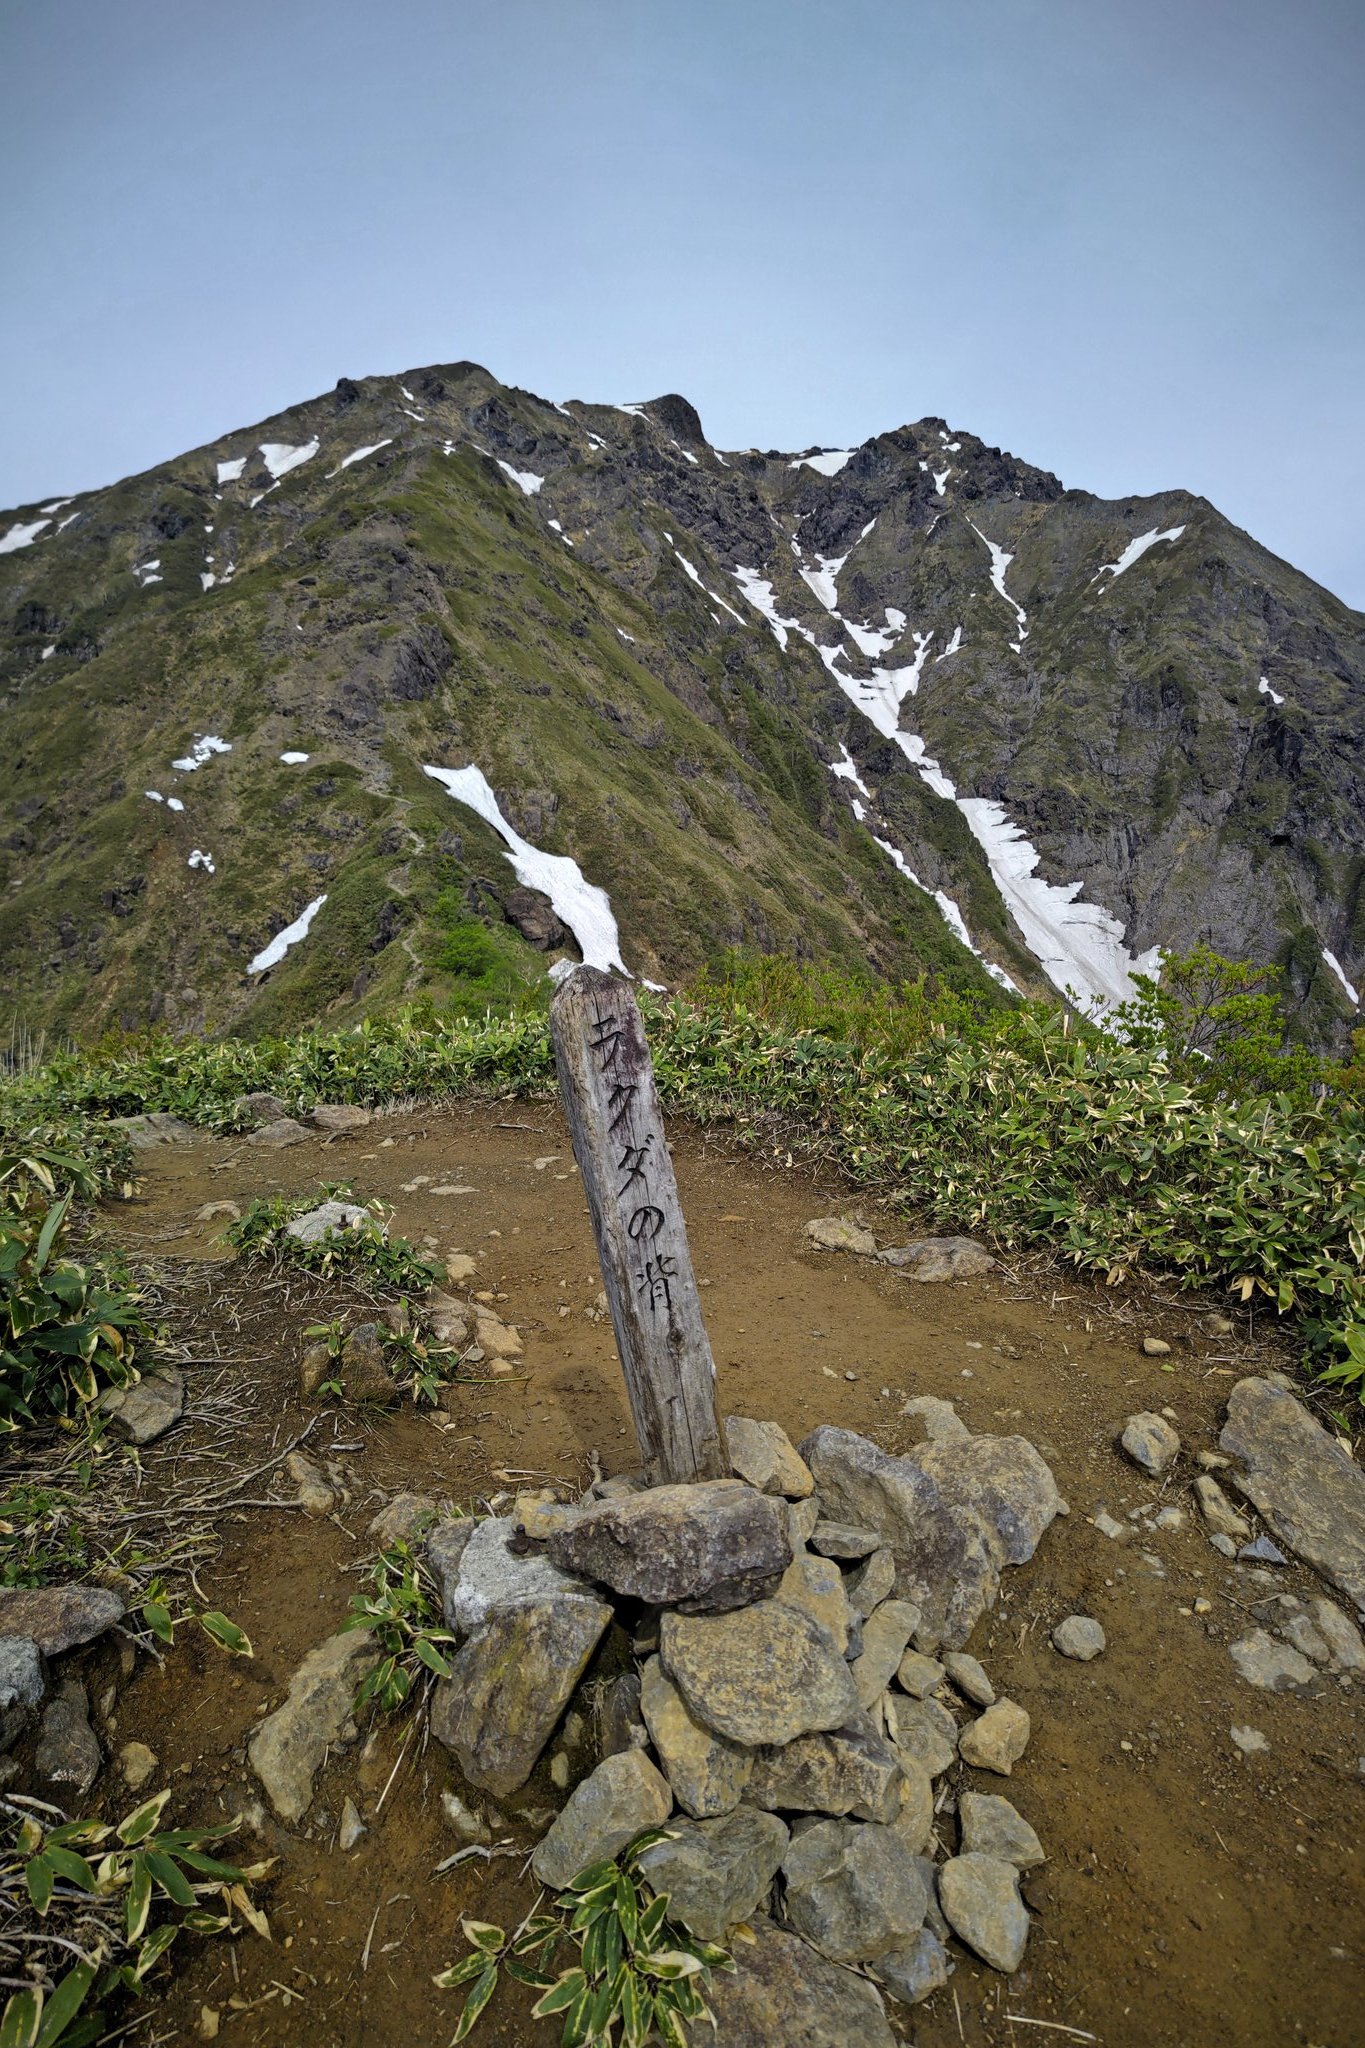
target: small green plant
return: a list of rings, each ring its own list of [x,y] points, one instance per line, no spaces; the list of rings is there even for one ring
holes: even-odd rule
[[[159,1823],[172,1794],[163,1790],[112,1825],[90,1820],[49,1820],[54,1808],[28,1812],[19,1801],[0,1801],[4,1833],[0,1854],[0,1970],[11,1993],[0,2016],[2,2048],[87,2048],[107,2034],[111,2003],[121,1994],[142,1995],[148,1976],[184,1928],[199,1934],[231,1934],[243,1923],[268,1939],[269,1926],[247,1887],[268,1874],[270,1863],[245,1870],[209,1854],[206,1846],[233,1832],[233,1825],[164,1830]],[[181,1917],[152,1925],[154,1913],[170,1905]]]
[[[442,1990],[470,1986],[451,2044],[465,2040],[494,1995],[501,1972],[542,1992],[532,2018],[563,2017],[562,2048],[612,2048],[619,2028],[622,2048],[639,2048],[656,2039],[672,2048],[687,2048],[686,2023],[712,2020],[701,1992],[711,1972],[735,1967],[726,1949],[699,1940],[667,1917],[667,1895],[653,1895],[638,1867],[638,1856],[653,1843],[669,1838],[666,1829],[640,1835],[617,1860],[597,1862],[575,1877],[545,1915],[534,1911],[509,1935],[496,1925],[464,1917],[461,1924],[472,1951],[433,1980]],[[555,1953],[562,1945],[577,1949],[577,1959],[553,1975]]]
[[[399,1540],[382,1551],[371,1569],[372,1593],[353,1595],[343,1630],[366,1628],[373,1632],[384,1654],[359,1688],[355,1703],[357,1713],[373,1702],[387,1712],[395,1712],[408,1701],[415,1683],[428,1684],[431,1677],[449,1677],[451,1668],[444,1648],[456,1640],[443,1625],[435,1585],[428,1569],[406,1541]]]
[[[90,1408],[104,1386],[124,1386],[137,1378],[136,1358],[139,1345],[150,1346],[154,1335],[143,1313],[140,1293],[107,1261],[78,1262],[60,1252],[72,1196],[70,1190],[44,1210],[29,1206],[0,1210],[0,1434],[11,1433],[41,1417],[71,1418]]]
[[[326,1276],[344,1274],[363,1279],[375,1287],[397,1293],[423,1293],[444,1276],[441,1268],[405,1239],[388,1235],[388,1212],[381,1202],[355,1203],[352,1186],[343,1182],[324,1184],[317,1192],[299,1197],[258,1198],[223,1234],[241,1257],[286,1262]],[[287,1230],[288,1224],[329,1201],[346,1202],[364,1212],[345,1227],[330,1229],[316,1239],[303,1239]]]
[[[138,1611],[149,1633],[167,1647],[173,1646],[176,1628],[196,1619],[212,1642],[230,1654],[252,1657],[254,1653],[249,1636],[221,1610],[197,1611],[191,1608],[173,1609],[175,1604],[162,1576],[155,1576],[147,1585]]]

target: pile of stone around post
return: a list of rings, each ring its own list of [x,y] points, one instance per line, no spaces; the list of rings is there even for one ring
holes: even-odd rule
[[[1060,1505],[1052,1473],[1024,1438],[971,1435],[946,1402],[925,1402],[931,1438],[898,1458],[848,1430],[821,1426],[796,1450],[777,1425],[733,1417],[726,1426],[734,1479],[647,1488],[638,1475],[599,1481],[576,1505],[524,1494],[507,1517],[441,1522],[428,1538],[448,1625],[463,1639],[433,1701],[432,1726],[474,1793],[506,1800],[524,1787],[548,1745],[550,1782],[573,1792],[533,1852],[534,1874],[552,1889],[652,1828],[669,1829],[641,1858],[648,1882],[699,1937],[723,1942],[743,1923],[735,1975],[717,1975],[709,1991],[723,2042],[787,2040],[781,2015],[800,2013],[803,2043],[884,2044],[891,2040],[879,1989],[911,2005],[948,1981],[951,1935],[1002,1972],[1019,1967],[1030,1926],[1019,1877],[1044,1858],[1035,1832],[1004,1797],[954,1787],[957,1762],[1007,1777],[1029,1739],[1028,1714],[995,1691],[965,1645],[1008,1565],[1026,1562]],[[958,1841],[942,1856],[954,1812]]]

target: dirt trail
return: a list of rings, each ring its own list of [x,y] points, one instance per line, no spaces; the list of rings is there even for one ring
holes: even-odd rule
[[[1223,1399],[1236,1376],[1285,1364],[1271,1331],[1214,1341],[1201,1332],[1198,1302],[1107,1294],[1042,1263],[954,1286],[917,1286],[856,1258],[807,1250],[801,1230],[808,1217],[856,1206],[886,1242],[910,1234],[886,1212],[807,1170],[759,1165],[718,1136],[675,1128],[675,1163],[719,1372],[722,1410],[778,1419],[795,1439],[827,1420],[902,1448],[911,1435],[899,1406],[911,1392],[949,1397],[974,1431],[1023,1432],[1045,1452],[1069,1505],[969,1646],[1033,1719],[1032,1743],[1009,1784],[976,1773],[981,1789],[1007,1792],[1040,1833],[1049,1861],[1024,1882],[1035,1923],[1023,1969],[1009,1981],[960,1955],[950,1988],[913,2012],[887,2004],[903,2037],[924,2044],[1041,2044],[1078,2038],[1009,2017],[1018,2014],[1121,2048],[1215,2048],[1224,2043],[1350,2048],[1365,2039],[1361,1689],[1325,1679],[1315,1700],[1253,1691],[1236,1674],[1226,1649],[1268,1590],[1323,1590],[1298,1567],[1258,1576],[1221,1559],[1197,1524],[1115,1545],[1086,1519],[1101,1505],[1117,1517],[1159,1495],[1113,1448],[1130,1412],[1170,1405],[1189,1456],[1215,1444]],[[227,1265],[199,1206],[347,1178],[395,1206],[395,1230],[478,1258],[479,1279],[525,1336],[525,1379],[461,1390],[450,1413],[325,1411],[307,1447],[338,1462],[353,1496],[331,1521],[260,1507],[226,1519],[205,1586],[254,1639],[254,1661],[229,1660],[186,1636],[162,1673],[143,1666],[123,1692],[105,1742],[148,1741],[178,1792],[175,1818],[216,1818],[260,1799],[242,1745],[305,1651],[342,1620],[379,1497],[410,1487],[467,1502],[501,1488],[500,1471],[583,1479],[594,1450],[607,1472],[631,1466],[633,1438],[608,1323],[588,1317],[599,1287],[586,1209],[556,1106],[483,1104],[383,1118],[351,1137],[272,1153],[220,1140],[148,1154],[142,1200],[108,1212],[107,1231],[182,1277],[195,1355],[234,1361],[190,1370],[190,1387],[238,1414],[233,1459],[250,1469],[317,1414],[295,1387],[300,1326],[345,1296],[309,1282],[271,1291]],[[459,1913],[520,1917],[536,1894],[521,1872],[532,1834],[516,1813],[554,1800],[542,1771],[506,1813],[518,1856],[431,1875],[456,1846],[438,1804],[455,1767],[436,1743],[419,1752],[398,1723],[384,1726],[328,1766],[305,1832],[261,1827],[281,1866],[268,1900],[277,1943],[187,1945],[155,2038],[195,2039],[202,2004],[221,2010],[224,2040],[305,2048],[371,2048],[448,2039],[457,2005],[430,1977],[462,1952]],[[1066,1662],[1048,1644],[1052,1624],[1074,1610],[1100,1619],[1110,1647],[1093,1665]],[[500,1998],[473,2038],[520,2045],[555,2038]],[[333,1846],[342,1797],[352,1794],[370,1827],[349,1856]],[[199,1442],[191,1419],[144,1458],[185,1458]],[[1263,1729],[1270,1750],[1244,1758],[1229,1739],[1234,1722]],[[1189,1457],[1163,1496],[1188,1507]],[[1170,1340],[1171,1361],[1143,1357],[1143,1334]]]

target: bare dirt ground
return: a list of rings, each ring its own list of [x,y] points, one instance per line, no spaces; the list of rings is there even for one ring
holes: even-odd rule
[[[1008,1980],[961,1954],[949,1988],[912,2012],[887,2002],[894,2027],[926,2048],[1029,2048],[1095,2038],[1113,2048],[1349,2048],[1365,2040],[1361,1688],[1324,1679],[1314,1699],[1252,1691],[1227,1652],[1268,1590],[1323,1591],[1297,1565],[1262,1575],[1229,1564],[1208,1545],[1188,1495],[1193,1453],[1215,1445],[1227,1388],[1243,1373],[1286,1365],[1274,1332],[1241,1312],[1237,1338],[1209,1339],[1199,1320],[1215,1303],[1153,1292],[1107,1293],[1044,1261],[1004,1268],[985,1282],[922,1287],[854,1257],[809,1250],[801,1232],[808,1217],[855,1207],[891,1243],[913,1233],[827,1176],[755,1162],[716,1134],[675,1127],[675,1163],[718,1367],[722,1411],[777,1418],[794,1438],[828,1420],[901,1449],[911,1436],[899,1406],[913,1392],[949,1397],[974,1431],[1022,1432],[1040,1446],[1070,1504],[970,1643],[997,1685],[1031,1713],[1033,1738],[1010,1783],[968,1772],[982,1790],[1005,1791],[1040,1833],[1049,1861],[1024,1881],[1035,1924],[1022,1970]],[[143,1659],[101,1729],[107,1749],[136,1738],[156,1751],[178,1824],[232,1815],[260,1801],[243,1746],[305,1652],[339,1624],[373,1543],[365,1529],[384,1497],[409,1488],[468,1504],[544,1475],[584,1483],[594,1451],[607,1473],[633,1465],[633,1439],[609,1324],[587,1316],[600,1287],[585,1204],[557,1106],[483,1104],[380,1118],[356,1135],[270,1154],[233,1140],[147,1154],[141,1199],[106,1212],[107,1234],[157,1264],[191,1358],[187,1420],[143,1456],[150,1491],[161,1471],[222,1477],[215,1453],[246,1474],[313,1423],[306,1448],[344,1481],[349,1497],[328,1520],[262,1504],[219,1518],[220,1555],[200,1569],[205,1591],[251,1634],[254,1660],[229,1659],[186,1630],[161,1670]],[[306,1826],[291,1833],[264,1816],[240,1853],[281,1858],[265,1897],[275,1941],[183,1943],[177,1981],[140,2039],[196,2040],[205,2005],[220,2015],[221,2039],[272,2048],[374,2048],[448,2040],[458,2002],[430,1979],[463,1952],[460,1913],[513,1923],[536,1897],[523,1865],[536,1830],[520,1816],[558,1800],[541,1769],[495,1830],[517,1853],[432,1875],[455,1847],[438,1795],[458,1782],[452,1759],[408,1718],[375,1724],[327,1766]],[[478,1280],[525,1337],[524,1377],[457,1390],[444,1410],[370,1414],[302,1401],[295,1381],[303,1325],[347,1306],[345,1289],[236,1269],[195,1214],[204,1202],[304,1191],[343,1177],[394,1205],[396,1231],[479,1259]],[[1101,1506],[1119,1518],[1159,1496],[1113,1445],[1128,1413],[1171,1407],[1187,1452],[1159,1498],[1191,1509],[1186,1527],[1111,1543],[1087,1519]],[[479,2023],[474,2040],[529,2045],[556,2039],[511,1986]],[[1050,1627],[1075,1610],[1100,1619],[1110,1647],[1095,1664],[1068,1663],[1049,1646]],[[369,1827],[349,1855],[335,1845],[341,1800],[350,1793]],[[1249,1722],[1269,1738],[1268,1752],[1243,1757],[1228,1730]],[[108,1769],[91,1802],[110,1811],[131,1803]],[[1142,1356],[1146,1334],[1171,1341],[1169,1361]],[[90,1675],[98,1699],[112,1650]]]

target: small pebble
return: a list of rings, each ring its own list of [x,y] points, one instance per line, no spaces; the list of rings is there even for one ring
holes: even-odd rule
[[[1230,1736],[1235,1746],[1244,1754],[1268,1751],[1270,1745],[1264,1733],[1254,1727],[1233,1725],[1230,1730]]]
[[[1166,1341],[1156,1337],[1149,1336],[1143,1338],[1141,1347],[1144,1354],[1150,1357],[1163,1357],[1169,1355],[1171,1347]]]
[[[1087,1662],[1101,1654],[1106,1648],[1105,1632],[1099,1622],[1090,1617],[1074,1614],[1062,1621],[1052,1630],[1051,1641],[1059,1653],[1073,1660]]]

